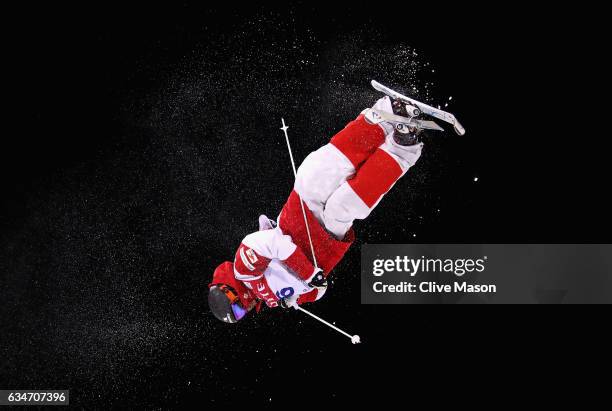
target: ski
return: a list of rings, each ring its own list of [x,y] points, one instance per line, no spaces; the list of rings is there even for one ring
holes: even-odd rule
[[[417,126],[420,129],[424,129],[440,131],[444,131],[445,130],[436,123],[432,121],[427,120],[423,120],[412,118],[408,118],[385,112],[378,110],[372,108],[367,110],[372,113],[372,120],[376,123],[385,121],[388,122]]]
[[[415,106],[423,113],[435,118],[446,122],[452,124],[456,133],[461,136],[465,134],[465,130],[453,114],[444,111],[433,107],[401,94],[372,79],[371,84],[373,88],[393,98],[399,99],[407,103]]]

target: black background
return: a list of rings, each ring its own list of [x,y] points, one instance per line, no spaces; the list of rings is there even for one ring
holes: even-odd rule
[[[610,209],[605,133],[585,126],[598,120],[586,97],[598,68],[591,60],[600,26],[594,21],[583,39],[567,28],[580,14],[539,13],[519,5],[454,9],[399,3],[364,6],[331,5],[321,8],[300,4],[277,9],[240,6],[240,11],[200,8],[64,9],[25,11],[16,15],[6,87],[14,91],[2,143],[1,275],[2,283],[1,388],[70,389],[72,405],[101,408],[118,405],[172,407],[188,403],[277,404],[361,401],[364,397],[401,401],[420,383],[460,379],[466,367],[486,374],[524,370],[528,353],[540,358],[527,366],[548,371],[561,367],[554,350],[576,333],[596,347],[606,344],[595,315],[520,307],[366,306],[359,305],[359,247],[361,243],[494,243],[609,243]],[[419,85],[417,96],[439,105],[454,96],[449,106],[469,132],[461,139],[450,132],[428,136],[423,157],[369,218],[357,226],[358,241],[338,267],[329,294],[310,309],[363,338],[359,346],[297,312],[265,311],[233,327],[218,322],[206,311],[206,286],[216,265],[231,256],[241,238],[255,229],[259,213],[276,216],[292,186],[292,174],[280,128],[280,116],[286,119],[296,159],[303,159],[379,96],[368,85],[372,78],[407,91],[410,84]]]

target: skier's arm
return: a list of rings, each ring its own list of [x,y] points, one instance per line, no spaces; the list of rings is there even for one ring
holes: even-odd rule
[[[245,237],[236,254],[234,268],[236,278],[240,280],[254,280],[262,276],[270,261],[274,258],[281,260],[284,264],[302,279],[308,281],[312,279],[315,273],[315,268],[302,251],[292,241],[290,236],[284,235],[278,230],[273,229],[255,232]]]
[[[319,300],[325,293],[327,289],[327,286],[323,287],[316,287],[309,291],[303,294],[297,295],[295,294],[289,297],[280,300],[279,305],[283,308],[295,308],[296,305],[301,305],[307,303],[313,302]]]
[[[297,304],[300,305],[307,303],[313,302],[318,300],[324,295],[326,291],[326,287],[317,287],[307,293],[303,294],[300,295],[297,300]]]

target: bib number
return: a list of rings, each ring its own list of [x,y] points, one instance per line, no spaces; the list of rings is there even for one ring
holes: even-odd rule
[[[288,298],[292,296],[294,293],[294,289],[291,287],[286,287],[276,292],[276,296],[280,299]]]

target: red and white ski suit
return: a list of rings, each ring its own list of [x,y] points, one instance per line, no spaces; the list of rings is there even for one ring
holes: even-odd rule
[[[329,143],[308,155],[299,168],[293,190],[278,217],[278,226],[246,235],[236,253],[233,266],[228,262],[220,265],[215,272],[212,284],[224,282],[236,288],[244,305],[249,306],[255,299],[266,302],[269,307],[276,307],[281,298],[297,298],[297,304],[314,301],[323,295],[318,289],[309,287],[308,283],[315,272],[309,241],[299,198],[303,200],[318,265],[326,274],[330,273],[354,241],[353,220],[366,218],[395,183],[420,157],[422,145],[400,146],[393,139],[393,126],[388,123],[371,124],[367,119],[368,115],[366,110],[333,137]],[[392,113],[390,100],[386,97],[377,102],[374,108]]]

